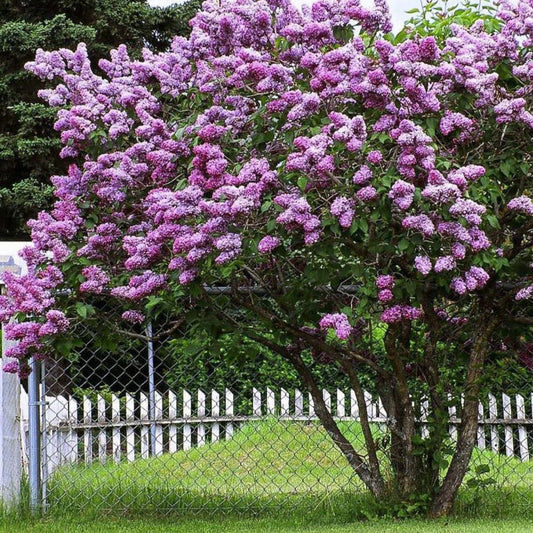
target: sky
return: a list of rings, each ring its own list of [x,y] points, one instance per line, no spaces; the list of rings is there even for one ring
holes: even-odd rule
[[[389,0],[389,5],[391,12],[393,22],[395,29],[399,29],[402,25],[403,21],[410,17],[404,12],[415,7],[420,7],[421,3],[420,0]],[[154,6],[165,6],[177,3],[181,3],[181,0],[149,0],[149,3]],[[294,4],[299,6],[303,4],[312,4],[311,0],[293,0]]]

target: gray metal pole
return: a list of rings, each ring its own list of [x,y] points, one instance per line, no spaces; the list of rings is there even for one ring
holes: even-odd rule
[[[39,380],[40,382],[40,364],[32,358],[29,363],[32,371],[28,379],[28,399],[29,407],[28,411],[29,435],[29,466],[30,504],[31,511],[35,514],[40,512],[42,503],[41,470],[41,437],[40,428],[41,424],[40,413]]]
[[[148,367],[149,389],[149,412],[150,420],[153,422],[151,426],[151,452],[154,456],[156,447],[156,436],[155,413],[155,375],[154,350],[152,336],[152,324],[150,320],[146,326],[146,334],[148,338]]]
[[[48,476],[49,472],[48,465],[48,458],[47,454],[48,446],[47,419],[47,407],[46,396],[47,392],[46,385],[46,364],[44,360],[40,364],[41,374],[40,372],[41,395],[40,399],[41,413],[41,434],[40,438],[41,454],[41,510],[45,513],[47,506],[48,482]]]

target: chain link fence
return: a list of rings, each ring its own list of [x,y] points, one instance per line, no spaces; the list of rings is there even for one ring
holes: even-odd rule
[[[60,356],[45,363],[40,388],[42,397],[41,454],[43,500],[47,509],[93,509],[102,512],[212,513],[227,512],[259,513],[268,510],[293,509],[300,505],[314,510],[321,505],[353,505],[366,495],[366,490],[319,422],[311,396],[301,385],[294,370],[275,355],[243,344],[241,354],[229,353],[223,341],[191,344],[183,335],[179,322],[158,317],[145,328],[118,321],[112,302],[103,298],[94,304],[96,315],[79,321],[72,336],[59,345]],[[521,381],[487,391],[480,404],[478,442],[458,505],[473,505],[481,495],[499,505],[504,497],[514,505],[530,505],[533,488],[533,387],[527,362],[519,361]],[[356,449],[363,451],[364,440],[359,422],[359,405],[345,375],[321,360],[310,364],[323,391],[324,402]],[[364,397],[378,450],[385,451],[389,443],[389,419],[370,379],[364,382]],[[449,407],[449,438],[456,438],[461,405]],[[427,436],[427,404],[419,404],[420,437]]]

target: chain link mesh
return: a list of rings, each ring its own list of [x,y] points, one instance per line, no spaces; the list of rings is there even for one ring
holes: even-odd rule
[[[225,352],[223,343],[198,346],[186,343],[177,324],[161,317],[151,323],[151,336],[144,327],[119,323],[112,302],[103,298],[94,304],[98,314],[76,324],[74,339],[63,349],[68,356],[46,361],[42,390],[46,404],[42,432],[42,458],[46,506],[50,508],[95,509],[99,511],[184,512],[260,512],[264,510],[347,502],[364,496],[366,490],[319,422],[309,393],[302,388],[294,370],[271,353],[250,351],[244,361]],[[533,487],[533,475],[530,460],[533,456],[533,389],[527,364],[519,379],[488,392],[481,403],[478,442],[458,505],[472,505],[481,495],[494,497],[496,505],[504,495],[517,505],[528,505]],[[357,450],[363,451],[364,442],[359,421],[359,407],[345,375],[323,361],[313,361],[310,365],[322,389],[325,403]],[[367,379],[365,396],[379,455],[390,445],[389,420],[372,382]],[[450,436],[455,438],[461,405],[450,406]],[[427,435],[425,403],[418,404],[421,438]]]

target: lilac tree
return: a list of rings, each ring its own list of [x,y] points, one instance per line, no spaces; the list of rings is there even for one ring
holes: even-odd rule
[[[357,474],[376,498],[395,497],[403,501],[424,501],[432,515],[448,514],[466,472],[476,440],[479,392],[490,377],[491,359],[505,337],[531,338],[533,319],[533,203],[531,173],[533,0],[501,0],[498,15],[459,11],[432,18],[426,13],[394,37],[385,0],[376,0],[372,11],[361,6],[359,0],[320,0],[302,14],[286,0],[208,0],[193,21],[190,39],[176,38],[169,53],[145,53],[141,61],[131,61],[124,46],[99,64],[107,77],[94,75],[83,44],[75,51],[39,52],[27,68],[42,78],[59,80],[56,88],[39,94],[59,111],[55,129],[60,132],[64,156],[84,156],[83,166],[70,165],[67,175],[53,177],[57,200],[54,209],[30,222],[33,244],[23,252],[31,273],[24,277],[4,276],[10,295],[2,300],[2,320],[18,319],[5,327],[8,336],[21,342],[9,353],[20,361],[5,370],[28,374],[27,358],[52,355],[72,323],[94,313],[90,298],[105,292],[116,299],[124,320],[141,323],[160,308],[172,311],[176,323],[186,324],[192,334],[230,332],[246,337],[289,360],[312,395],[321,422]],[[313,369],[320,364],[334,365],[348,377],[359,403],[364,450],[348,440],[326,408]],[[369,423],[361,384],[361,376],[371,376],[389,417],[386,440]],[[447,441],[448,408],[464,394],[458,441]],[[429,436],[421,437],[416,407],[424,397],[429,403]]]

